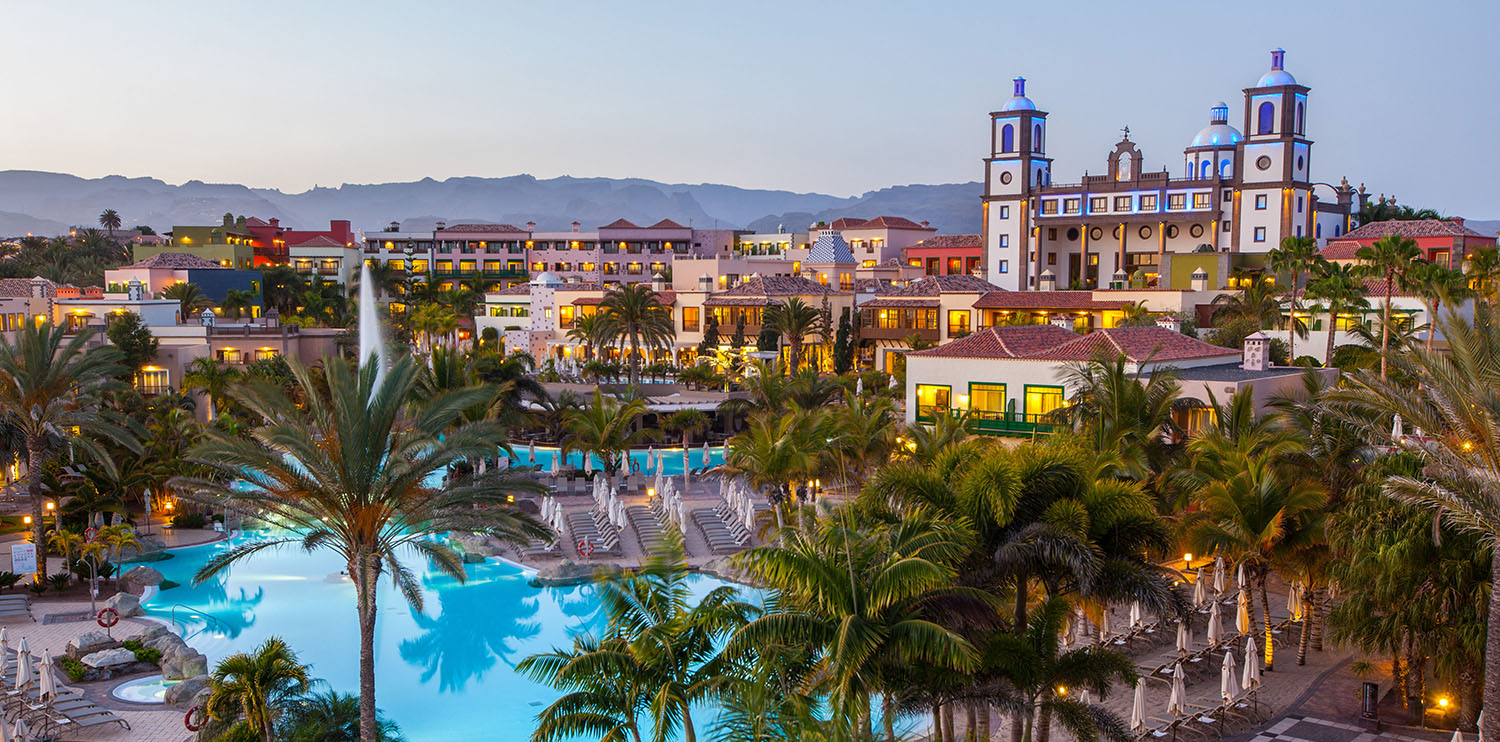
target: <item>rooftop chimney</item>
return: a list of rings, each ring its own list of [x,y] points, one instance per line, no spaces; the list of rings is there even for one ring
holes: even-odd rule
[[[279,218],[273,217],[269,219],[269,226],[274,228],[279,227]]]
[[[925,220],[924,220],[920,222],[920,226],[926,229],[929,225],[929,221]]]
[[[389,232],[399,232],[400,228],[400,221],[391,221],[387,230]]]
[[[575,220],[571,222],[572,231],[576,233],[580,231],[581,222]]]
[[[526,231],[530,232],[534,232],[536,227],[536,222],[532,221],[529,221],[525,223]]]
[[[445,229],[446,225],[445,221],[440,220],[435,223],[435,230],[441,230]]]
[[[1269,350],[1270,338],[1264,332],[1259,331],[1245,338],[1243,342],[1243,356],[1242,369],[1250,371],[1265,371],[1270,367]]]

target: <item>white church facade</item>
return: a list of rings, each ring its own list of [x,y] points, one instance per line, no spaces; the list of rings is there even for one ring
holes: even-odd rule
[[[1054,184],[1047,149],[1047,114],[1026,96],[1024,78],[1015,79],[1013,95],[991,118],[991,142],[985,164],[983,211],[986,279],[1009,290],[1068,288],[1190,288],[1190,283],[1212,273],[1211,283],[1221,284],[1235,255],[1265,254],[1287,237],[1308,236],[1322,241],[1340,236],[1356,226],[1363,195],[1345,182],[1319,184],[1312,176],[1312,140],[1307,137],[1308,89],[1284,69],[1284,51],[1273,50],[1271,69],[1244,93],[1242,129],[1229,124],[1229,106],[1221,101],[1210,108],[1210,121],[1184,149],[1182,166],[1176,178],[1166,169],[1146,172],[1141,151],[1130,139],[1128,126],[1108,157],[1104,174],[1084,176],[1078,184]]]

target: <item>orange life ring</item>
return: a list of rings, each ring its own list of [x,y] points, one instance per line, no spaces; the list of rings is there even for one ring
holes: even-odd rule
[[[102,627],[108,629],[118,624],[119,620],[119,613],[114,609],[106,607],[100,610],[96,616],[96,622]]]
[[[203,718],[206,714],[202,706],[198,705],[193,707],[186,712],[184,719],[184,724],[187,730],[195,732],[200,730],[203,726],[205,722]],[[196,721],[194,717],[198,717]]]
[[[596,549],[595,545],[588,539],[581,539],[578,543],[576,548],[579,555],[586,558],[588,557],[592,557]]]

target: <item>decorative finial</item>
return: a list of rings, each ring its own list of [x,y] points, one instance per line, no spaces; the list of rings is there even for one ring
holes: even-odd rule
[[[1279,47],[1271,51],[1272,63],[1272,70],[1284,70],[1284,59],[1285,51]]]
[[[1127,124],[1122,129],[1124,141],[1129,141],[1129,136],[1130,130]]]
[[[1014,87],[1014,91],[1013,95],[1016,97],[1023,97],[1025,94],[1025,83],[1026,81],[1024,77],[1018,77],[1013,79]]]

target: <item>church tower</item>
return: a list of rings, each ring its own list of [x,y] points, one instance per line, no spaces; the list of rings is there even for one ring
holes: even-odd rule
[[[1034,288],[1040,279],[1041,263],[1034,255],[1037,242],[1034,223],[1035,193],[1042,187],[1050,184],[1050,158],[1045,157],[1046,115],[1025,94],[1025,78],[1015,78],[1012,97],[997,111],[991,113],[991,151],[985,159],[983,207],[986,277],[990,282],[1010,290]]]
[[[1276,248],[1284,237],[1312,236],[1312,203],[1310,177],[1310,141],[1305,135],[1308,87],[1298,84],[1293,76],[1284,69],[1284,50],[1276,49],[1271,52],[1271,69],[1260,78],[1255,87],[1245,89],[1244,138],[1238,149],[1239,187],[1235,189],[1234,227],[1232,248],[1236,251],[1261,253]]]

